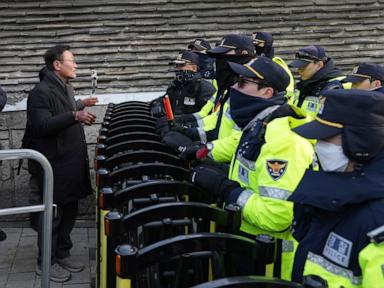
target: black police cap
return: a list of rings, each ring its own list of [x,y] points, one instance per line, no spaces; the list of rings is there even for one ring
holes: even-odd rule
[[[174,64],[178,64],[182,65],[184,64],[188,64],[193,63],[191,64],[199,65],[199,58],[197,54],[191,51],[187,50],[179,53],[177,57],[174,61],[169,62],[170,65]]]
[[[343,81],[344,82],[349,82],[354,83],[362,81],[366,79],[374,80],[372,79],[384,81],[384,68],[380,65],[373,63],[361,63],[353,69],[352,73],[348,75],[347,76]]]
[[[199,51],[206,51],[212,48],[208,41],[205,40],[200,38],[198,38],[193,41],[189,43],[188,48],[190,49],[194,48]]]
[[[287,73],[281,66],[274,62],[268,57],[261,56],[252,60],[244,65],[232,62],[228,62],[232,70],[236,73],[243,76],[256,79],[259,79],[268,84],[278,92],[285,91],[290,81],[289,75]]]
[[[340,134],[342,135],[343,149],[344,153],[351,159],[361,162],[365,162],[371,159],[384,148],[384,94],[376,91],[366,91],[354,89],[348,90],[339,89],[324,91],[320,97],[321,107],[319,113],[314,121],[302,125],[293,129],[297,134],[309,139],[325,139]]]
[[[211,49],[206,53],[212,57],[216,57],[217,54],[223,54],[231,50],[239,50],[243,51],[244,50],[248,52],[248,55],[253,57],[257,54],[255,54],[255,49],[252,38],[243,34],[227,34],[221,41],[218,46],[215,47]]]
[[[254,32],[252,35],[253,42],[255,46],[261,45],[259,46],[263,47],[268,45],[271,46],[273,45],[273,35],[267,32]]]
[[[307,46],[300,49],[298,51],[295,55],[295,60],[290,63],[289,66],[295,68],[301,68],[308,64],[309,63],[315,61],[327,61],[328,59],[324,48],[320,46],[316,45],[310,45],[312,46]]]

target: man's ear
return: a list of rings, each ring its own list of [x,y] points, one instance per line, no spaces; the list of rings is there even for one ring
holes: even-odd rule
[[[372,84],[371,85],[372,87],[377,88],[382,86],[381,83],[381,81],[379,80],[374,80]]]
[[[54,65],[52,65],[55,71],[57,71],[61,70],[61,64],[59,60],[54,60],[52,64]]]
[[[318,61],[317,64],[320,69],[324,67],[324,65],[325,65],[323,61]]]
[[[264,88],[265,90],[265,94],[269,100],[271,98],[274,96],[274,89],[271,87],[266,87]]]
[[[241,53],[241,55],[248,55],[248,51],[244,50],[242,50]]]

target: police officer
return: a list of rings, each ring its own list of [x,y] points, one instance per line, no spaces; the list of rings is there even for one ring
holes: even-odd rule
[[[289,84],[286,90],[286,97],[289,101],[290,105],[294,97],[294,93],[295,83],[294,78],[289,68],[289,67],[283,59],[277,56],[275,56],[273,44],[273,37],[271,33],[265,32],[253,32],[252,37],[255,47],[257,56],[265,56],[271,58],[274,62],[278,64],[286,71],[290,78]]]
[[[168,87],[166,93],[169,97],[174,114],[187,114],[196,112],[200,110],[211,96],[215,93],[215,89],[209,81],[204,80],[198,72],[199,68],[199,59],[198,55],[190,51],[184,51],[179,53],[176,59],[169,64],[175,65],[175,78]],[[152,102],[152,114],[161,114],[162,108],[162,96]]]
[[[209,80],[217,91],[217,83],[215,79],[214,59],[208,56],[207,52],[211,47],[210,43],[203,39],[198,38],[188,44],[188,49],[197,54],[199,58],[199,72],[202,78]],[[215,105],[215,100],[217,93],[214,93],[211,97],[202,108],[198,111],[192,114],[184,114],[175,116],[175,122],[179,125],[184,125],[190,127],[194,127],[198,126],[199,120],[207,116],[212,113]]]
[[[289,238],[289,230],[293,216],[292,203],[285,201],[295,189],[306,169],[312,165],[314,152],[312,146],[309,142],[292,132],[291,128],[304,123],[308,121],[298,108],[285,104],[284,97],[284,92],[289,82],[289,77],[283,68],[266,57],[259,57],[244,65],[230,63],[231,68],[240,75],[239,81],[231,90],[231,111],[232,117],[236,123],[242,130],[242,135],[238,146],[232,160],[229,175],[214,167],[203,165],[197,166],[191,180],[226,203],[236,203],[243,208],[243,219],[241,230],[249,236],[261,234],[266,234],[283,238]]]
[[[204,143],[218,139],[223,139],[231,135],[235,124],[231,118],[230,114],[229,97],[229,93],[230,87],[237,81],[237,75],[231,69],[227,63],[229,61],[240,63],[245,63],[252,59],[255,55],[255,51],[252,39],[246,35],[238,34],[227,34],[218,46],[208,51],[208,55],[216,59],[216,77],[218,89],[215,106],[216,106],[215,112],[202,119],[199,127],[195,128],[182,127],[176,131],[172,131],[163,138],[164,143],[181,151],[186,149],[185,142],[184,134],[193,141],[198,141]],[[237,145],[238,139],[228,139],[230,141],[221,147],[228,145]],[[240,133],[238,131],[238,138]]]
[[[205,156],[204,149],[208,149],[209,151],[208,156],[213,160],[217,162],[229,162],[233,155],[238,144],[240,133],[237,131],[240,130],[235,125],[230,137],[226,140],[231,139],[231,141],[214,141],[205,145],[197,145],[191,146],[183,153],[185,157],[189,159],[193,159]],[[285,95],[287,98],[292,96],[294,91],[294,79],[290,70],[287,64],[279,57],[274,56],[273,39],[272,35],[267,32],[254,32],[252,35],[253,42],[255,47],[257,57],[258,56],[263,56],[271,58],[274,62],[281,66],[289,76],[289,84],[286,89],[286,93]],[[229,145],[226,143],[229,142]]]
[[[287,64],[281,58],[274,55],[273,38],[271,34],[267,32],[255,32],[252,34],[252,38],[255,48],[256,56],[265,56],[271,58],[275,62],[284,68],[290,77],[290,83],[287,88],[287,96],[292,97],[294,90],[294,79],[290,70]],[[213,112],[215,104],[214,105],[217,94],[215,94],[199,112],[197,112],[192,115],[186,115],[176,116],[176,121],[180,123],[181,121],[186,126],[193,127],[200,126],[204,126],[203,118],[209,115]],[[188,46],[192,51],[196,51],[200,49],[204,52],[203,47],[208,47],[209,43],[206,42],[202,39],[197,39]],[[225,158],[221,157],[216,157],[217,159],[222,161]],[[214,86],[218,86],[217,85],[216,81],[213,81]],[[209,58],[207,59],[213,60],[213,58]],[[232,153],[228,153],[228,155],[232,155]]]
[[[253,34],[252,32],[252,37],[256,50],[256,55],[259,56],[263,56],[268,57],[272,59],[274,56],[273,37],[270,33],[266,32],[254,32]]]
[[[384,184],[383,180],[384,166],[384,94],[376,91],[348,90],[329,90],[322,93],[322,107],[316,119],[293,130],[303,137],[318,140],[315,148],[322,171],[307,171],[299,185],[289,200],[295,202],[295,211],[292,233],[299,242],[292,277],[294,281],[301,282],[304,276],[309,277],[313,275],[321,277],[322,287],[380,287],[384,287],[384,262],[383,229],[375,230],[384,224]]]
[[[211,46],[208,41],[205,40],[200,38],[198,38],[188,44],[188,49],[197,54],[199,58],[199,72],[202,78],[211,80],[215,78],[214,63],[214,59],[210,58],[207,54],[207,51],[211,49]]]
[[[317,113],[319,109],[319,95],[323,90],[343,88],[342,84],[340,82],[344,77],[341,71],[335,67],[334,61],[327,55],[323,47],[316,45],[312,45],[299,49],[295,56],[295,60],[288,65],[292,68],[297,68],[300,76],[300,80],[297,84],[298,93],[293,100],[293,104],[303,109],[314,117]]]
[[[384,68],[380,65],[373,63],[362,63],[352,69],[354,70],[342,81],[353,83],[351,89],[372,90],[384,91],[383,85],[384,77]]]

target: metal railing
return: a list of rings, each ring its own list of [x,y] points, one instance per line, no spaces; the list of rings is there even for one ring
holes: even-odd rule
[[[0,150],[0,160],[11,160],[24,159],[26,158],[34,160],[40,163],[44,171],[43,198],[43,204],[20,207],[0,209],[0,216],[10,215],[34,212],[44,212],[43,229],[42,268],[41,287],[46,288],[50,287],[49,275],[51,258],[52,225],[52,221],[53,217],[52,213],[53,207],[53,172],[50,163],[44,155],[34,150],[28,149],[17,149],[13,150]]]

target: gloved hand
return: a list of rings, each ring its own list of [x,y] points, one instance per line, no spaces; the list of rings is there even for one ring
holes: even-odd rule
[[[174,120],[175,120],[176,123],[181,126],[195,127],[197,125],[197,121],[193,114],[183,114],[179,115],[176,115]]]
[[[166,116],[162,116],[164,117],[159,118],[156,123],[155,128],[156,126],[156,132],[160,134],[161,137],[165,137],[163,136],[170,131],[171,127],[169,122]]]
[[[154,117],[159,118],[166,114],[163,106],[162,97],[156,99],[151,102],[151,115]]]
[[[191,178],[191,182],[199,186],[216,197],[225,200],[228,196],[231,191],[240,185],[236,182],[228,179],[226,173],[222,170],[213,166],[206,165],[202,165],[198,166],[192,171]]]
[[[181,152],[191,145],[192,144],[192,140],[186,136],[178,132],[172,131],[168,131],[162,139],[162,143],[172,148],[176,151]]]
[[[199,141],[200,139],[198,131],[196,128],[191,128],[184,126],[175,126],[170,129],[173,131],[175,131],[185,135],[186,136],[191,139],[195,141]]]
[[[87,112],[83,110],[79,111],[75,111],[73,112],[74,114],[75,120],[81,123],[83,123],[87,125],[90,125],[94,123],[96,119],[96,117],[94,114]]]
[[[172,127],[171,130],[182,134],[186,135],[186,130],[187,132],[188,127],[181,125],[176,125]]]
[[[202,143],[198,142],[193,142],[193,144],[188,147],[181,153],[180,157],[186,161],[190,161],[199,159],[200,160],[204,159],[207,155],[208,155],[209,151],[206,145]]]

